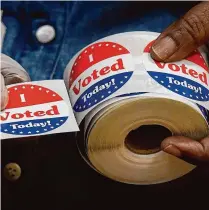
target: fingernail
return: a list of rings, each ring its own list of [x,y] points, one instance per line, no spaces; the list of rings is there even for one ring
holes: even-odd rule
[[[168,37],[165,37],[161,39],[155,43],[154,43],[152,47],[153,55],[154,59],[164,61],[168,58],[176,51],[177,47],[176,42],[171,38],[167,36]]]
[[[181,157],[182,156],[181,152],[178,148],[173,145],[170,145],[164,148],[163,149],[164,152],[168,153],[177,157]]]

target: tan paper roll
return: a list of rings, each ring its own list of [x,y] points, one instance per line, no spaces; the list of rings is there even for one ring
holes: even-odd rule
[[[110,178],[121,182],[135,184],[153,184],[160,183],[172,180],[182,176],[186,174],[195,168],[195,166],[185,162],[171,155],[165,153],[159,149],[160,143],[163,139],[158,139],[158,143],[154,137],[166,135],[169,131],[174,135],[183,135],[198,140],[208,135],[208,126],[205,120],[195,107],[173,99],[156,97],[157,98],[145,98],[137,97],[117,102],[104,109],[101,117],[97,120],[89,133],[87,143],[88,141],[87,152],[90,161],[97,170],[104,175]],[[149,139],[149,142],[143,142],[147,139],[143,139],[143,129],[135,142],[131,136],[128,140],[128,134],[132,131],[144,125],[160,125],[169,130],[164,130],[161,127],[153,129],[151,126],[148,128],[150,133],[154,131],[153,135],[153,139]],[[164,132],[159,134],[158,131]]]

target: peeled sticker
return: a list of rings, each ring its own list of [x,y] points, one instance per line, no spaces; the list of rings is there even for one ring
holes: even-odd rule
[[[29,136],[44,135],[58,133],[78,131],[79,129],[77,125],[69,99],[64,82],[61,80],[53,80],[49,81],[44,81],[21,83],[16,84],[8,86],[9,101],[7,106],[5,110],[1,112],[0,116],[1,130],[1,139],[13,138],[17,138]]]

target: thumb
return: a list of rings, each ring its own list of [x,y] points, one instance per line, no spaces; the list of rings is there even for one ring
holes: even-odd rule
[[[205,138],[200,141],[196,141],[188,138],[187,137],[177,136],[173,136],[165,139],[161,144],[161,146],[162,150],[168,153],[183,159],[187,161],[188,160],[190,161],[188,162],[194,163],[200,161],[206,162],[205,161],[209,162],[209,136]]]
[[[192,52],[200,46],[205,43],[209,40],[209,2],[202,2],[194,7],[188,12],[179,20],[168,27],[158,38],[153,45],[151,49],[151,55],[155,60],[160,61],[166,62],[177,61],[182,59],[186,57]]]
[[[7,89],[5,85],[4,77],[3,77],[1,73],[1,110],[5,109],[6,106],[8,102],[8,94]]]

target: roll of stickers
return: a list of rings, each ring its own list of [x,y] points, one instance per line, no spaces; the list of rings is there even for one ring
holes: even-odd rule
[[[64,78],[69,91],[70,99],[81,130],[77,135],[77,142],[80,153],[91,167],[108,178],[121,182],[133,184],[153,184],[171,181],[188,173],[197,167],[160,150],[160,143],[167,137],[173,135],[183,135],[194,139],[198,141],[208,135],[208,128],[207,117],[209,106],[209,73],[206,57],[206,48],[202,47],[187,58],[181,61],[172,63],[163,63],[154,61],[151,57],[149,51],[153,42],[159,34],[151,32],[128,32],[106,37],[97,41],[78,52],[69,63],[65,71]]]

